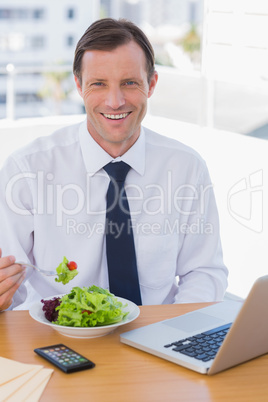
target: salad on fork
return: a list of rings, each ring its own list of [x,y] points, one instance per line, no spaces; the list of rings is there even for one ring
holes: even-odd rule
[[[67,258],[63,256],[63,260],[56,269],[57,270],[52,271],[41,269],[38,267],[32,264],[19,261],[16,261],[16,264],[21,264],[19,265],[27,266],[36,270],[46,276],[59,276],[54,280],[57,282],[62,282],[64,285],[68,283],[78,274],[76,262],[72,261],[69,262]]]

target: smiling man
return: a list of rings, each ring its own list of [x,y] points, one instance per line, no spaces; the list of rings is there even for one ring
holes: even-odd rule
[[[95,141],[107,152],[114,157],[123,155],[135,142],[140,135],[141,123],[146,113],[147,107],[147,100],[153,93],[157,80],[157,72],[154,71],[148,74],[146,66],[146,56],[141,48],[134,39],[129,38],[126,43],[118,44],[115,40],[113,43],[114,48],[109,47],[104,50],[86,50],[83,55],[82,61],[79,67],[75,71],[75,80],[79,93],[83,99],[87,115],[87,127],[89,132]]]
[[[74,79],[85,106],[86,118],[83,123],[61,129],[47,137],[38,139],[9,157],[0,174],[0,248],[0,309],[27,308],[33,301],[70,291],[73,286],[97,286],[109,289],[113,293],[139,304],[156,304],[222,300],[227,284],[227,270],[223,262],[217,208],[210,178],[205,162],[193,149],[149,130],[141,125],[147,109],[147,102],[154,92],[158,78],[154,65],[154,54],[152,46],[142,31],[131,22],[124,20],[102,19],[92,24],[78,42],[74,60]],[[78,263],[78,274],[72,282],[64,286],[50,277],[29,271],[14,261],[30,262],[46,269],[56,268],[64,255]]]

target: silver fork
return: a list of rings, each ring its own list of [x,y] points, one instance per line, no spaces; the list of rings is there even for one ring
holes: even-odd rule
[[[57,274],[58,273],[54,270],[55,271],[49,271],[41,269],[34,265],[28,263],[17,261],[14,263],[17,264],[30,267],[36,270],[42,274],[48,276],[56,276]]]

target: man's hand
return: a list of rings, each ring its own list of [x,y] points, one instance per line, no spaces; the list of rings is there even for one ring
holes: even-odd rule
[[[10,256],[2,257],[2,251],[0,248],[0,311],[8,308],[12,304],[12,300],[13,296],[23,281],[26,275],[25,268],[18,264],[15,264],[15,256]]]

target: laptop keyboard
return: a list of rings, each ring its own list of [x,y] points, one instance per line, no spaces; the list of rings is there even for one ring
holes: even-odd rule
[[[231,323],[224,325],[202,333],[177,341],[171,343],[163,346],[166,348],[172,347],[172,351],[178,352],[202,361],[206,362],[214,358],[232,324],[233,323]]]

